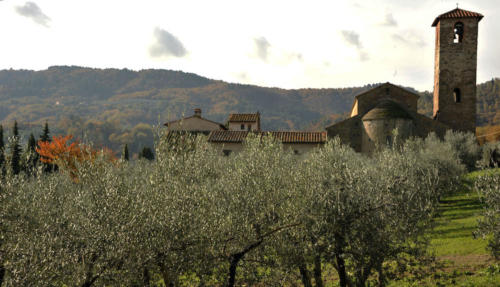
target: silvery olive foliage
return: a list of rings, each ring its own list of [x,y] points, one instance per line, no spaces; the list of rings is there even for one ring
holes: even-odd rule
[[[500,174],[492,174],[478,177],[475,182],[475,188],[479,192],[484,203],[483,219],[479,220],[479,227],[475,235],[485,238],[489,238],[488,248],[489,248],[493,256],[498,260],[500,260]]]
[[[49,174],[40,172],[34,177],[6,174],[0,186],[0,267],[4,266],[6,271],[1,286],[186,286],[295,285],[300,282],[305,286],[323,286],[325,268],[332,265],[338,274],[341,286],[365,286],[375,279],[382,287],[387,281],[387,262],[400,262],[409,256],[419,259],[426,247],[425,231],[432,227],[431,219],[435,212],[439,197],[459,186],[458,176],[466,170],[459,160],[459,152],[450,144],[432,136],[424,140],[413,139],[367,156],[355,152],[335,139],[305,155],[297,156],[270,136],[249,136],[242,151],[225,156],[204,137],[185,133],[159,133],[155,148],[155,160],[119,161],[111,162],[105,158],[97,158],[79,163],[75,172],[62,170]]]
[[[476,169],[477,163],[481,158],[482,154],[481,148],[478,144],[475,134],[468,132],[463,132],[448,130],[445,135],[444,142],[450,145],[450,149],[456,151],[458,157],[468,170],[469,171]]]
[[[422,255],[427,242],[422,235],[429,228],[439,197],[445,192],[459,185],[458,177],[465,170],[452,150],[445,150],[438,154],[430,152],[433,148],[442,148],[444,144],[435,137],[425,140],[412,140],[401,146],[383,149],[370,157],[356,153],[343,145],[336,139],[329,142],[324,147],[313,152],[301,163],[298,184],[294,187],[301,190],[297,193],[304,195],[299,206],[302,215],[300,228],[283,233],[285,243],[280,252],[285,267],[298,269],[303,286],[323,286],[322,272],[322,264],[329,263],[338,271],[341,286],[365,286],[369,277],[376,271],[380,285],[385,285],[386,279],[383,263],[390,260],[400,261],[404,255],[418,257]],[[440,158],[446,159],[443,163],[438,162]]]
[[[238,269],[240,265],[256,266],[252,262],[259,261],[263,262],[267,259],[257,257],[266,246],[273,243],[281,232],[299,227],[297,201],[301,195],[297,193],[296,185],[299,171],[296,167],[299,160],[291,151],[283,151],[281,144],[268,135],[261,138],[249,136],[245,144],[245,151],[229,157],[224,158],[221,177],[213,190],[216,197],[214,204],[216,208],[216,220],[220,220],[218,224],[218,242],[215,243],[214,250],[219,257],[224,258],[223,266],[229,271],[219,280],[232,287],[235,283]],[[258,273],[250,272],[243,280],[250,282],[257,279]]]

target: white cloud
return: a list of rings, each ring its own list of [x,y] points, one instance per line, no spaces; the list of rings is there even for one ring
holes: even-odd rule
[[[47,15],[45,15],[37,4],[33,2],[26,2],[24,5],[20,6],[16,6],[15,9],[18,14],[31,19],[36,23],[43,26],[48,27],[51,20]]]
[[[363,46],[360,40],[360,36],[357,32],[353,31],[343,30],[341,33],[345,42],[355,47],[357,50],[359,57],[359,59],[363,62],[369,60],[369,56],[367,52],[364,51]]]
[[[149,50],[150,56],[155,57],[169,56],[178,57],[183,57],[187,55],[187,51],[181,41],[175,36],[169,32],[160,28],[155,28],[154,33],[155,42],[151,45]]]
[[[384,26],[389,26],[394,27],[398,26],[398,24],[394,17],[392,13],[386,13],[384,21],[380,24]]]
[[[258,38],[254,38],[255,51],[258,58],[262,60],[263,61],[267,61],[268,59],[268,51],[271,46],[267,39],[264,37],[260,37]]]

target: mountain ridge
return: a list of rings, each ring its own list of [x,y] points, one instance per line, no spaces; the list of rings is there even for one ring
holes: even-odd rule
[[[36,131],[47,121],[55,133],[69,133],[83,137],[85,133],[88,139],[98,144],[109,146],[116,150],[127,142],[133,148],[152,144],[152,132],[146,129],[147,125],[159,124],[185,115],[190,116],[194,108],[201,108],[205,118],[224,123],[229,113],[261,112],[263,129],[268,130],[301,130],[322,129],[326,126],[347,117],[355,96],[360,93],[374,87],[379,84],[369,84],[359,87],[315,89],[311,88],[293,89],[272,88],[214,80],[192,73],[159,69],[149,69],[137,71],[126,69],[102,69],[73,66],[52,66],[47,69],[38,71],[26,70],[0,70],[0,123],[8,127],[15,119],[27,130]],[[498,103],[500,111],[500,79],[494,80],[478,85],[478,121],[480,125],[491,124],[497,113],[487,106]],[[428,91],[420,92],[410,87],[404,87],[420,95],[419,112],[430,116],[432,112],[432,94]],[[497,120],[500,122],[500,113]]]

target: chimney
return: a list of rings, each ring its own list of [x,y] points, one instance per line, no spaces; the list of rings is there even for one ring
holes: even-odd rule
[[[197,117],[201,117],[201,114],[202,112],[200,108],[195,108],[194,111],[194,116]]]

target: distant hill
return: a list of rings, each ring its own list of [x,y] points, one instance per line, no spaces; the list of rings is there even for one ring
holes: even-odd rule
[[[118,151],[125,142],[135,151],[145,145],[152,145],[152,133],[151,126],[186,115],[191,115],[194,108],[202,108],[204,117],[224,123],[230,112],[261,112],[263,129],[272,130],[321,129],[346,117],[352,105],[354,96],[377,85],[371,84],[360,87],[321,89],[305,89],[289,90],[228,83],[209,79],[194,74],[167,70],[151,70],[133,71],[125,69],[95,69],[71,66],[57,66],[41,71],[17,70],[0,70],[0,122],[7,131],[16,119],[25,133],[32,131],[38,134],[44,122],[48,121],[53,133],[70,133],[79,137],[85,137],[98,145],[108,146]],[[497,117],[496,111],[500,111],[500,79],[496,79],[478,86],[479,104],[479,124],[484,125],[491,124],[495,121],[500,123],[500,112]],[[428,92],[420,92],[421,96],[419,104],[420,112],[430,115],[432,111],[432,95]]]

